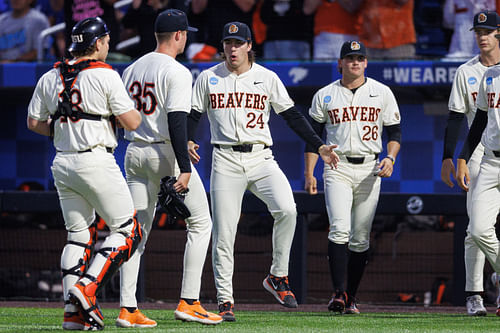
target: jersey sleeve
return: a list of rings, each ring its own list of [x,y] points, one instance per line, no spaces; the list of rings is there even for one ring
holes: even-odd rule
[[[47,90],[45,87],[50,79],[50,75],[51,74],[47,73],[42,76],[42,78],[38,81],[28,107],[28,117],[41,121],[46,121],[50,118],[50,113],[48,107],[47,107],[45,91]]]
[[[389,87],[384,86],[384,101],[385,99],[383,114],[383,125],[388,126],[398,124],[400,123],[400,113],[398,105],[395,97]]]
[[[327,119],[327,115],[323,109],[323,100],[325,99],[323,96],[323,89],[315,93],[313,97],[312,103],[310,108],[309,110],[309,114],[312,119],[319,123],[326,123]]]
[[[108,104],[111,111],[113,115],[117,116],[125,113],[135,109],[134,103],[129,96],[124,85],[124,84],[119,75],[116,71],[108,69],[105,70],[110,72],[109,73],[107,84]]]
[[[294,106],[294,102],[290,97],[284,85],[275,72],[271,72],[271,81],[269,94],[270,98],[270,103],[276,113],[279,114],[279,113],[289,109]]]
[[[184,67],[173,73],[175,75],[168,76],[168,90],[167,99],[165,105],[165,109],[168,114],[168,112],[183,111],[189,113],[191,109],[192,81],[192,74]]]
[[[456,71],[452,86],[448,103],[448,110],[461,113],[466,113],[466,107],[468,98],[467,91],[465,85],[465,74],[463,69],[460,66]]]
[[[490,71],[487,71],[482,78],[481,81],[476,101],[476,105],[477,109],[484,111],[488,111],[488,101],[486,89],[486,81],[488,80],[489,72]]]
[[[203,71],[198,77],[195,82],[192,93],[191,108],[201,113],[206,112],[208,108],[208,103],[207,84],[207,80],[208,76],[206,71]]]

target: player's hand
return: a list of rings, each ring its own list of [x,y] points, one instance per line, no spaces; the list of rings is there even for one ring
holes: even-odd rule
[[[457,183],[463,190],[468,192],[469,188],[469,183],[470,179],[469,174],[469,170],[465,160],[463,159],[459,159],[457,160],[457,164],[456,179]]]
[[[199,145],[192,141],[188,141],[188,149],[189,157],[190,159],[193,164],[197,164],[200,160],[200,156],[198,155],[197,150],[199,149]]]
[[[455,166],[452,159],[451,158],[447,158],[442,161],[441,174],[441,178],[443,182],[451,188],[455,187],[453,182],[450,178],[450,173],[454,177],[452,178],[456,180],[457,176],[456,178]]]
[[[319,147],[318,152],[321,157],[325,163],[325,164],[329,165],[332,169],[335,168],[336,170],[339,160],[340,160],[338,156],[333,150],[339,146],[334,144],[335,145],[323,145]]]
[[[178,177],[176,183],[173,184],[174,188],[178,193],[182,193],[187,191],[188,189],[188,184],[190,179],[191,173],[181,173]]]
[[[318,193],[317,190],[317,179],[313,176],[306,176],[305,179],[305,190],[311,195],[315,195]]]
[[[380,171],[375,175],[384,178],[390,177],[392,175],[393,171],[393,164],[392,160],[388,158],[385,158],[381,160],[378,166],[378,167]]]

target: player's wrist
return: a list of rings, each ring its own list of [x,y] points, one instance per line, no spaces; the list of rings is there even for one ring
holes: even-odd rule
[[[395,157],[389,154],[384,157],[390,160],[391,160],[391,161],[394,166],[395,162]]]

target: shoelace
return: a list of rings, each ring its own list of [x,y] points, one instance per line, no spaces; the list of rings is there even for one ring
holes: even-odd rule
[[[229,303],[224,303],[223,305],[222,303],[222,308],[220,312],[224,312],[231,311],[231,304]]]
[[[279,291],[290,291],[290,288],[288,282],[288,277],[273,277],[272,279],[274,280],[276,285],[277,285]]]

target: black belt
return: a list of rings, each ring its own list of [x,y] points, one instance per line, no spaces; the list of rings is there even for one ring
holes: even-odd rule
[[[90,149],[79,151],[77,151],[78,154],[83,153],[92,152],[92,148],[88,148]],[[109,147],[106,147],[106,152],[109,153],[113,153],[113,148]],[[57,152],[61,152],[63,151],[57,150]]]
[[[362,164],[365,162],[365,158],[371,157],[373,155],[368,155],[370,156],[362,157],[353,157],[345,156],[348,162],[352,164]],[[378,153],[374,155],[374,160],[378,159],[379,155],[379,153]]]
[[[231,145],[231,147],[233,151],[244,152],[252,152],[253,148],[253,144],[244,144],[240,145]],[[214,144],[214,148],[215,147],[220,149],[222,147],[218,144]],[[267,149],[271,147],[266,145],[265,144],[264,149]]]
[[[165,144],[168,142],[166,141],[153,141],[155,142],[151,142],[151,144]]]
[[[500,157],[500,151],[492,151],[495,157]]]

